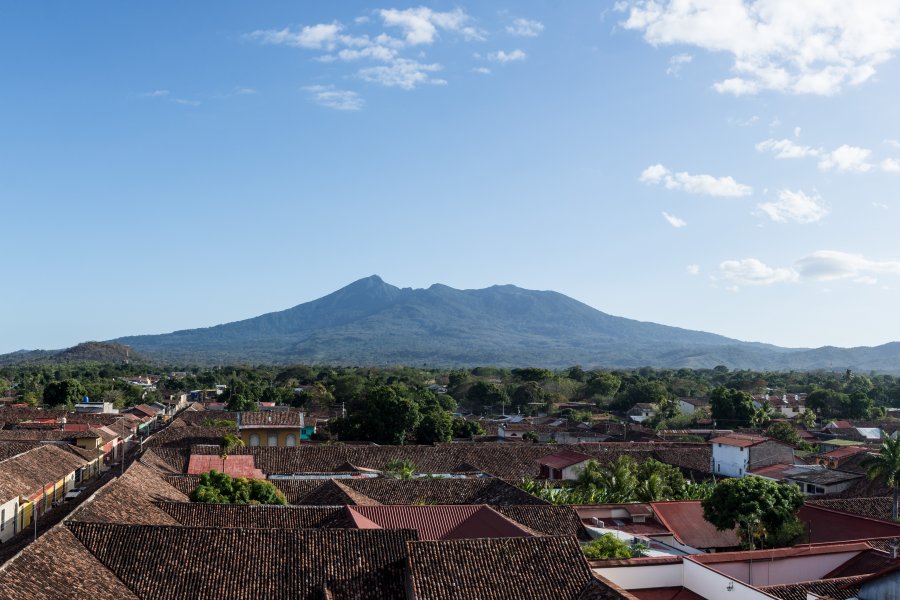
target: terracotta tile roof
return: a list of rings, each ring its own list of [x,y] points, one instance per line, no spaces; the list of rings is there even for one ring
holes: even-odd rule
[[[378,501],[371,498],[362,493],[357,491],[340,481],[331,479],[333,480],[320,480],[320,485],[312,490],[311,492],[297,501],[296,504],[303,505],[360,505],[364,506],[373,505],[380,505]]]
[[[155,503],[161,501],[184,502],[188,500],[187,496],[163,481],[159,473],[140,462],[134,462],[126,471],[124,475],[106,484],[92,497],[78,507],[70,517],[73,521],[107,523],[160,525],[177,524],[175,520],[157,507]]]
[[[350,515],[357,527],[364,529],[415,529],[418,533],[419,539],[428,540],[442,540],[484,538],[501,538],[533,536],[532,532],[485,505],[405,506],[380,506],[349,506]]]
[[[202,444],[213,445],[220,445],[226,433],[236,433],[236,428],[222,427],[191,426],[176,428],[168,427],[154,434],[146,441],[145,446],[152,448],[189,448],[194,445]]]
[[[735,530],[718,531],[714,526],[703,518],[703,509],[700,501],[673,501],[671,502],[656,502],[650,503],[657,520],[669,530],[680,543],[699,549],[714,548],[728,548],[740,546],[740,541]]]
[[[526,505],[518,506],[494,506],[493,508],[505,516],[529,528],[544,535],[563,536],[574,536],[581,541],[587,541],[591,539],[574,509],[569,506]]]
[[[181,474],[186,473],[190,455],[189,450],[174,448],[152,448],[144,451],[139,460],[143,463],[159,471],[174,474]]]
[[[818,500],[811,499],[806,502],[810,505],[816,505],[839,511],[856,514],[866,517],[888,521],[891,521],[892,503],[892,498],[889,496],[879,496],[877,497],[864,497]]]
[[[149,417],[156,417],[158,414],[157,410],[153,408],[146,404],[139,404],[126,410],[132,414],[143,415]]]
[[[421,599],[448,598],[476,598],[482,600],[506,600],[510,598],[525,600],[576,600],[593,578],[590,568],[583,556],[578,542],[572,537],[533,537],[527,538],[481,539],[446,541],[421,541],[408,543],[409,586],[412,594]]]
[[[553,454],[538,459],[538,464],[559,470],[593,459],[592,457],[583,453],[566,450],[562,450]]]
[[[400,599],[405,597],[403,561],[407,553],[406,543],[415,539],[415,533],[407,530],[385,530],[315,529],[309,530],[209,528],[127,525],[70,522],[68,526],[81,543],[141,598],[147,600],[243,600],[254,598],[281,600],[322,597],[327,587],[337,592],[335,598]]]
[[[188,474],[198,475],[211,470],[223,471],[233,477],[245,477],[253,479],[266,479],[265,473],[256,468],[253,455],[229,455],[223,460],[220,456],[212,455],[203,455],[191,454],[188,465]]]
[[[239,429],[258,428],[266,429],[277,428],[283,428],[298,429],[303,426],[303,419],[300,412],[288,411],[281,412],[269,411],[261,411],[259,412],[244,412],[240,414]]]
[[[32,441],[0,441],[0,461],[2,461],[32,449],[40,445],[40,442]]]
[[[44,444],[0,462],[0,505],[19,496],[28,497],[38,492],[51,483],[61,480],[86,464],[85,460],[53,444]]]
[[[186,502],[159,502],[156,506],[173,518],[179,524],[190,527],[222,527],[241,528],[312,529],[333,527],[344,528],[354,528],[355,526],[345,506],[290,506],[213,504]]]
[[[366,469],[383,470],[391,460],[411,460],[419,473],[451,473],[459,464],[466,463],[475,467],[480,471],[502,479],[518,480],[524,477],[538,477],[540,470],[537,460],[562,450],[580,452],[593,458],[602,464],[609,464],[624,455],[630,456],[639,462],[651,458],[700,473],[708,473],[711,465],[711,450],[708,444],[660,443],[590,443],[566,445],[462,443],[431,446],[343,446],[323,445],[288,448],[254,447],[237,450],[236,454],[253,454],[256,458],[256,465],[268,474],[328,473],[339,471],[338,467],[347,463]],[[186,446],[192,434],[184,434],[183,437],[151,440],[151,446]],[[204,443],[218,444],[224,431],[220,430],[214,435],[208,435]],[[165,429],[162,434],[173,432],[172,436],[182,436],[181,432],[208,428]]]
[[[114,598],[124,600],[138,600],[137,596],[80,543],[64,524],[59,524],[28,546],[19,554],[0,568],[0,598],[7,600],[27,599],[32,600],[83,600],[87,598]]]
[[[715,443],[737,447],[751,447],[769,441],[775,441],[762,436],[752,435],[731,434],[729,435],[716,437],[711,439],[709,443]]]
[[[614,583],[594,573],[593,579],[588,582],[582,589],[576,600],[639,600],[636,596],[621,588]]]
[[[836,578],[790,584],[770,586],[763,586],[758,589],[781,600],[807,600],[809,592],[818,596],[835,600],[850,600],[857,597],[860,588],[859,583],[864,577],[860,576]]]

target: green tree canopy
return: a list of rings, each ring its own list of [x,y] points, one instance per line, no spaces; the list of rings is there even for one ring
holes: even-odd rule
[[[758,542],[774,545],[781,531],[795,525],[797,521],[796,513],[803,504],[805,496],[796,485],[783,485],[771,480],[753,476],[740,478],[727,479],[719,483],[709,498],[702,501],[704,518],[720,530],[738,529],[743,541],[753,549]]]
[[[595,539],[583,546],[582,550],[586,558],[595,560],[612,559],[626,559],[636,557],[643,556],[643,550],[647,546],[641,546],[633,548],[630,544],[617,538],[611,533],[607,533]]]
[[[282,492],[275,487],[272,483],[264,480],[241,478],[235,478],[215,470],[201,474],[198,487],[191,493],[190,500],[194,502],[240,504],[263,504],[288,505]]]
[[[62,405],[71,406],[81,401],[86,392],[84,386],[80,383],[78,379],[64,379],[66,380],[51,382],[45,386],[43,392],[43,402],[48,405],[53,406],[58,406]]]
[[[865,468],[870,480],[882,482],[892,489],[893,498],[892,507],[892,519],[896,521],[898,517],[898,489],[900,485],[900,438],[894,438],[886,437],[883,441],[879,454],[866,457],[860,465]]]
[[[711,415],[718,427],[732,428],[750,425],[755,411],[751,396],[745,392],[723,386],[718,386],[710,394]]]

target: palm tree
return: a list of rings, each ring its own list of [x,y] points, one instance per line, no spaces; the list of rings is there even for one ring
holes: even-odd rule
[[[395,479],[406,480],[414,479],[413,478],[415,471],[415,466],[413,462],[407,459],[395,459],[386,464],[383,472],[385,476]]]
[[[774,414],[773,408],[768,404],[762,404],[759,409],[755,410],[751,419],[751,424],[757,427],[763,427],[771,421]]]
[[[900,487],[900,438],[893,438],[887,437],[883,440],[879,455],[871,455],[862,461],[861,466],[865,468],[869,479],[873,481],[881,481],[893,490],[892,519],[896,521],[898,517],[898,487]]]
[[[238,435],[227,433],[223,437],[223,441],[221,445],[221,449],[220,456],[223,462],[223,467],[222,472],[225,473],[225,464],[229,454],[236,449],[245,447],[244,441]]]

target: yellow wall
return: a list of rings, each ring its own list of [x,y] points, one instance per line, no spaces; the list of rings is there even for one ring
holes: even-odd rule
[[[300,429],[294,430],[274,429],[270,430],[262,429],[255,429],[253,430],[244,430],[240,432],[243,441],[246,447],[251,447],[250,440],[251,435],[255,434],[259,435],[259,447],[265,447],[269,445],[268,440],[270,434],[274,434],[278,436],[277,447],[287,447],[287,435],[293,435],[295,442],[299,446],[300,436]]]

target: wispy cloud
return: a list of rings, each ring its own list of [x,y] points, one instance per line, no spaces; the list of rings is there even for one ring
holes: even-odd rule
[[[196,107],[201,105],[201,102],[197,100],[181,98],[174,98],[173,102],[180,105],[187,106]]]
[[[472,69],[473,72],[484,75],[488,75],[492,73],[491,69],[490,69],[486,67],[476,67]]]
[[[465,38],[471,40],[484,40],[484,34],[471,25],[472,18],[459,8],[446,12],[438,12],[426,7],[422,6],[403,10],[393,9],[383,9],[379,11],[385,26],[401,28],[407,45],[432,44],[439,35],[439,30],[443,30],[460,33]]]
[[[717,177],[705,174],[696,175],[685,172],[674,172],[659,163],[646,168],[640,175],[640,181],[647,184],[662,184],[666,189],[675,190],[680,190],[690,193],[721,197],[744,197],[752,194],[752,187],[739,183],[731,176]]]
[[[772,152],[777,159],[789,159],[811,157],[818,156],[822,150],[806,146],[800,145],[788,139],[768,139],[761,142],[756,145],[756,150],[760,152]]]
[[[739,95],[771,90],[785,93],[831,95],[848,85],[858,85],[871,79],[879,66],[891,59],[900,46],[900,3],[877,0],[818,0],[806,3],[752,0],[685,0],[666,2],[655,0],[622,0],[615,5],[618,11],[626,13],[623,28],[641,32],[645,40],[654,46],[686,45],[731,55],[733,76],[716,82],[712,87],[718,92]]]
[[[677,54],[669,58],[669,65],[665,74],[675,77],[679,77],[682,66],[691,63],[693,59],[693,56],[689,54]]]
[[[817,222],[826,216],[829,211],[823,204],[820,197],[816,195],[810,196],[806,194],[801,190],[794,191],[788,190],[781,190],[778,194],[778,201],[759,204],[757,208],[773,221],[781,223],[793,222],[803,224]]]
[[[900,172],[900,159],[895,159],[889,158],[884,160],[880,163],[880,167],[884,172],[895,173]]]
[[[144,92],[138,95],[139,97],[144,98],[162,98],[166,97],[170,95],[170,90],[154,90],[152,91]]]
[[[862,255],[832,250],[821,250],[799,259],[790,267],[772,267],[755,258],[723,261],[720,265],[720,272],[723,277],[737,285],[768,285],[791,282],[823,282],[843,280],[866,285],[877,283],[877,277],[883,275],[900,276],[900,261],[891,260],[883,261],[869,259]]]
[[[295,31],[288,28],[279,29],[257,30],[245,35],[244,38],[265,44],[284,45],[309,49],[318,49],[333,50],[340,40],[340,34],[344,27],[340,23],[335,22],[305,26]]]
[[[422,84],[443,85],[447,83],[445,79],[433,78],[430,74],[442,70],[442,66],[436,63],[425,64],[409,59],[398,59],[389,65],[364,68],[358,72],[359,77],[366,81],[376,83],[388,87],[398,87],[405,90],[411,90]]]
[[[522,37],[537,37],[544,31],[544,25],[540,21],[523,18],[515,18],[511,25],[506,26],[506,30],[509,34]]]
[[[310,95],[311,99],[319,105],[336,110],[347,111],[357,111],[362,109],[366,103],[355,91],[335,89],[334,86],[312,85],[304,88]]]
[[[696,264],[689,264],[691,265],[687,265],[686,270],[688,274],[693,275],[695,276],[700,274],[700,266]]]
[[[247,95],[255,95],[259,92],[256,89],[248,87],[236,87],[231,90],[230,95],[236,96]]]
[[[687,222],[680,218],[676,216],[668,214],[668,213],[664,211],[661,213],[664,218],[672,227],[677,228],[681,228],[686,226]]]

